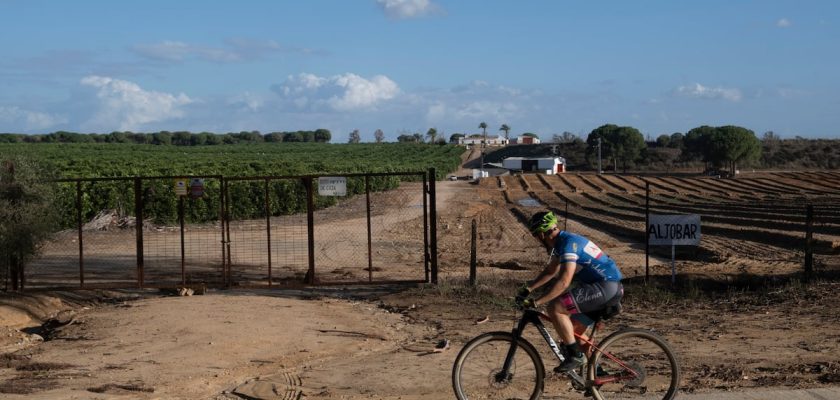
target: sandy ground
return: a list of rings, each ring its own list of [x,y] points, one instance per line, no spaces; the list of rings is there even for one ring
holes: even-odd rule
[[[381,287],[320,288],[292,290],[210,290],[206,294],[184,297],[157,291],[117,291],[38,292],[0,295],[0,391],[3,399],[236,399],[240,398],[315,399],[451,399],[450,366],[462,344],[481,332],[511,329],[516,313],[490,296],[502,288],[532,277],[543,256],[518,222],[501,192],[459,181],[439,183],[441,284]],[[759,387],[806,388],[840,385],[840,313],[835,306],[839,283],[822,280],[809,286],[781,285],[762,291],[732,290],[684,299],[647,295],[638,284],[629,283],[624,312],[609,328],[614,329],[627,325],[654,329],[663,334],[678,350],[684,373],[683,391],[698,393],[749,389]],[[472,219],[480,222],[479,286],[467,288],[464,256],[469,252],[468,231]],[[547,384],[551,398],[582,398],[557,378]],[[589,230],[611,252],[622,252],[621,241],[604,232]],[[451,341],[449,350],[434,352],[435,345],[444,338]],[[717,276],[684,274],[682,279],[721,279]],[[668,269],[655,271],[658,278],[668,279]],[[394,218],[396,224],[405,225],[405,219]],[[580,232],[590,228],[575,224]]]

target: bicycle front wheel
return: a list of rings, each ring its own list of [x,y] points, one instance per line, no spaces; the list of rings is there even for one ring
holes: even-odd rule
[[[453,367],[452,376],[453,388],[458,400],[505,399],[536,400],[542,395],[544,382],[544,369],[542,361],[536,349],[528,342],[520,338],[509,369],[506,374],[502,369],[513,342],[512,334],[505,332],[491,332],[479,336],[467,343],[457,356]]]
[[[597,400],[629,399],[660,399],[669,400],[674,398],[678,389],[680,374],[679,364],[674,352],[664,338],[651,331],[640,329],[627,329],[613,333],[602,341],[597,350],[591,354],[587,371],[587,379],[592,385],[592,392]]]

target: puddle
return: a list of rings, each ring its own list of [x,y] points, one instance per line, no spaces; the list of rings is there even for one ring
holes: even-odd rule
[[[517,200],[517,203],[525,207],[543,207],[543,206],[538,200],[529,197],[529,198]]]

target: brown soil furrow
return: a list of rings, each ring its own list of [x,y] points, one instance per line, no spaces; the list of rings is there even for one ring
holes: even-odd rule
[[[583,175],[579,174],[567,175],[567,178],[579,189],[583,189],[580,191],[595,191],[600,192],[605,190],[586,179]]]
[[[630,190],[619,184],[613,179],[608,179],[608,177],[604,175],[598,174],[600,175],[596,175],[597,179],[602,182],[608,187],[614,190],[621,192],[629,192]]]
[[[627,191],[631,192],[637,190],[645,191],[647,189],[643,183],[639,183],[635,182],[639,179],[634,180],[627,176],[623,175],[611,175],[619,181],[623,182],[627,186],[631,187],[632,189]]]
[[[779,185],[773,182],[766,179],[758,178],[737,178],[738,182],[768,191],[772,193],[802,194],[803,192],[797,188],[792,187],[784,185]]]
[[[566,174],[559,174],[557,175],[556,175],[570,191],[575,192],[579,191],[578,187],[575,185],[568,179]]]
[[[697,191],[704,194],[711,193],[722,198],[726,198],[727,199],[732,197],[731,193],[725,190],[719,189],[713,186],[705,185],[702,179],[676,178],[688,186],[696,188]]]

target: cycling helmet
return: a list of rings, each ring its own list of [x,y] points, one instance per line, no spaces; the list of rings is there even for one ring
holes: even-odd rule
[[[542,233],[546,232],[553,227],[557,225],[557,218],[552,212],[548,211],[540,212],[535,214],[530,218],[529,223],[529,229],[532,234]]]

